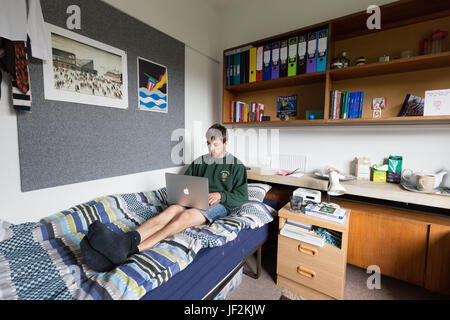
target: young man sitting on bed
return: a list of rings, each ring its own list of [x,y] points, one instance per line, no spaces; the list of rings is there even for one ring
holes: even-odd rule
[[[171,205],[158,215],[148,220],[135,230],[121,234],[113,232],[97,220],[89,226],[87,235],[83,238],[80,244],[81,250],[85,263],[94,270],[101,272],[108,271],[125,262],[128,256],[150,249],[159,242],[190,227],[198,226],[207,222],[212,223],[215,219],[226,216],[234,208],[242,205],[248,200],[247,177],[245,166],[236,158],[226,151],[227,139],[226,128],[219,124],[215,124],[206,131],[206,136],[209,153],[198,158],[192,162],[184,174],[194,176],[207,177],[209,181],[209,203],[212,208],[205,210],[184,207],[180,205]]]

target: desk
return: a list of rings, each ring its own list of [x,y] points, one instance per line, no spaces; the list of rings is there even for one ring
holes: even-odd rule
[[[446,196],[416,193],[405,190],[398,184],[368,182],[370,181],[348,181],[342,182],[347,194],[365,197],[366,200],[350,200],[337,197],[332,198],[332,202],[336,203],[352,212],[349,228],[347,262],[365,269],[371,265],[379,266],[382,274],[424,287],[431,291],[439,292],[450,295],[450,216],[434,213],[442,208],[448,212],[450,208],[450,197]],[[323,191],[327,189],[328,181],[316,178],[311,174],[306,174],[300,178],[279,176],[253,168],[247,171],[248,179],[274,184],[315,189]],[[392,206],[392,201],[427,206],[420,210],[414,210]],[[287,202],[292,190],[286,190],[278,201],[282,200],[281,207]],[[380,204],[373,204],[371,200],[380,199],[387,201]]]
[[[350,181],[340,181],[346,190],[346,194],[360,196],[377,199],[381,199],[406,203],[435,207],[439,208],[450,209],[450,196],[437,195],[414,192],[406,190],[399,184],[387,183],[380,183],[369,181],[354,180]],[[316,178],[313,173],[305,173],[301,178],[275,175],[276,170],[264,169],[263,175],[259,168],[252,167],[247,171],[248,179],[292,186],[295,186],[326,191],[328,184],[328,180]]]

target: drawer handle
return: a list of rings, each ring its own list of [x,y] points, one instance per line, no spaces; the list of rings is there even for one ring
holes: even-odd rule
[[[314,256],[316,256],[318,253],[317,249],[312,248],[305,246],[302,244],[301,243],[298,247],[298,249],[300,252]]]
[[[317,274],[313,271],[303,267],[302,266],[298,266],[297,269],[297,271],[299,274],[311,279],[313,279],[316,275]]]

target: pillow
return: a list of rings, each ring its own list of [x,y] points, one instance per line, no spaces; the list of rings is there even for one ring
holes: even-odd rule
[[[264,198],[265,198],[266,194],[272,187],[269,185],[261,183],[248,183],[248,200],[263,202]]]

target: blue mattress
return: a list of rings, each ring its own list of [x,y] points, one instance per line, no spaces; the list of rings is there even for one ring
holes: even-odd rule
[[[254,229],[244,229],[239,232],[238,237],[222,246],[210,248],[205,248],[200,250],[194,260],[182,271],[173,276],[169,281],[149,292],[140,299],[147,300],[200,300],[206,296],[223,279],[267,237],[269,233],[269,224],[266,224],[261,227]]]

